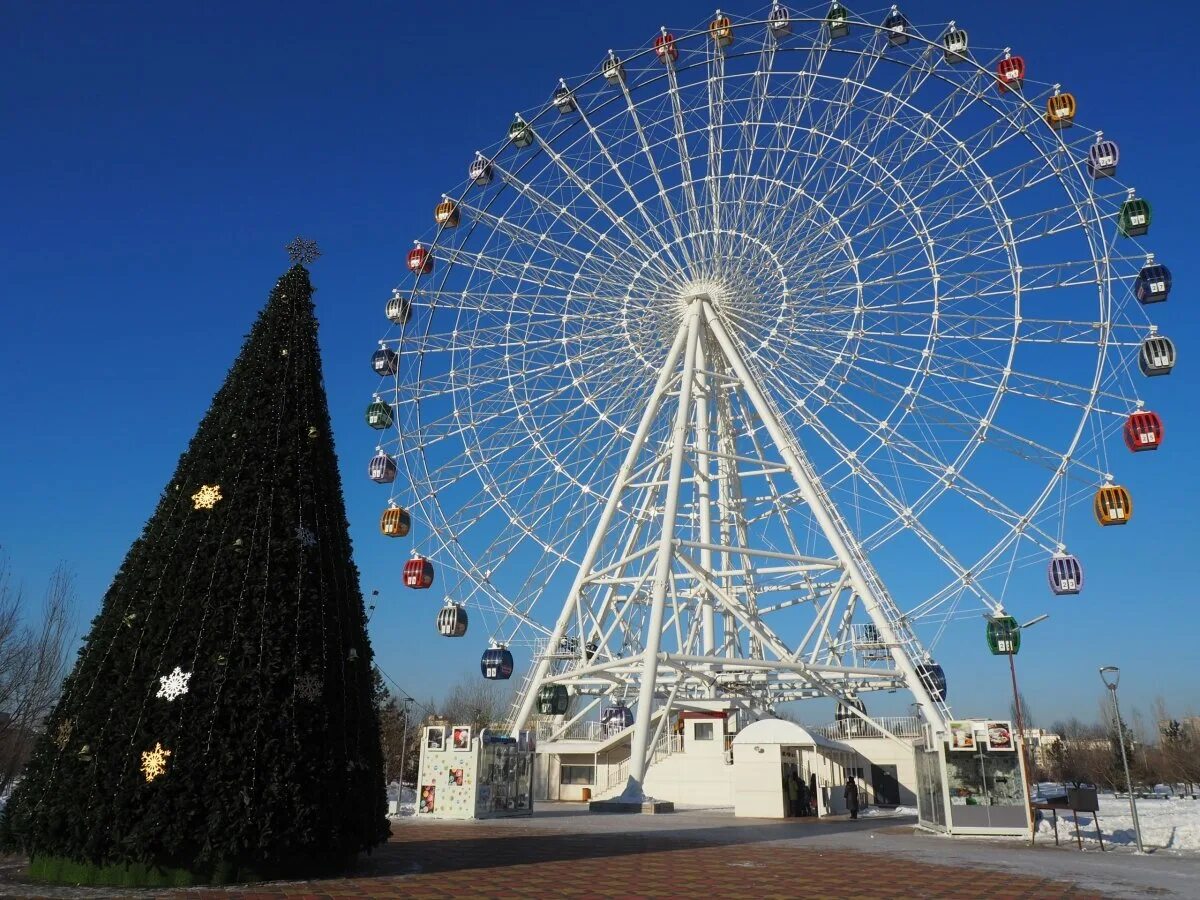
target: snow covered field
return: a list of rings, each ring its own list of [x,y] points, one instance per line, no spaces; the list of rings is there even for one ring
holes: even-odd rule
[[[1161,849],[1200,852],[1200,801],[1168,798],[1137,800],[1137,809],[1142,831],[1143,842],[1147,849]],[[1077,828],[1081,830],[1084,843],[1099,848],[1096,830],[1096,817],[1104,834],[1104,845],[1137,849],[1128,798],[1117,798],[1111,794],[1101,794],[1099,814],[1080,813],[1076,824],[1071,812],[1058,811],[1059,841],[1075,841]],[[1053,837],[1052,816],[1043,811],[1037,834],[1039,841]]]

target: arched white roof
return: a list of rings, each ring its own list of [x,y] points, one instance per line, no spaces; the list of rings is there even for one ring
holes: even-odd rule
[[[851,750],[849,746],[812,733],[797,723],[777,718],[767,718],[752,723],[736,734],[733,740],[733,746],[750,744],[791,745],[808,745],[840,750]]]

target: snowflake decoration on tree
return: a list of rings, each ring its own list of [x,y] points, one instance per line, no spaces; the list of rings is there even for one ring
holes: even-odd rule
[[[316,543],[316,536],[310,529],[303,525],[296,527],[295,538],[303,549],[311,549]]]
[[[215,504],[222,499],[219,485],[203,485],[191,498],[194,503],[195,510],[214,508]]]
[[[71,734],[73,730],[73,720],[68,719],[61,722],[57,730],[54,742],[60,751],[65,749],[70,740]]]
[[[151,782],[166,772],[167,758],[171,756],[171,751],[162,748],[161,743],[157,742],[154,750],[141,752],[141,770],[145,776],[147,782]]]
[[[285,248],[292,262],[297,264],[306,265],[310,264],[322,255],[316,241],[298,236],[287,244]]]
[[[320,696],[322,689],[321,679],[313,673],[307,673],[296,680],[296,694],[302,699],[309,701],[315,700]]]
[[[188,683],[191,676],[191,672],[185,673],[178,666],[168,675],[160,677],[160,687],[155,697],[167,699],[169,702],[188,692]]]

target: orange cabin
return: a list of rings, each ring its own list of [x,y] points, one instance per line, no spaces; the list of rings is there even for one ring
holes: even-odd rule
[[[998,88],[1002,94],[1010,90],[1021,91],[1025,74],[1025,65],[1023,59],[1018,56],[1011,56],[1000,61],[997,67]]]
[[[709,33],[714,42],[720,47],[727,47],[733,43],[733,27],[730,18],[725,16],[717,16],[709,25]]]
[[[428,250],[419,245],[407,253],[407,265],[410,270],[419,274],[429,274],[433,271],[434,261]]]
[[[411,518],[408,512],[403,508],[392,506],[385,510],[381,516],[380,527],[382,534],[389,537],[404,537],[408,535],[411,527]]]
[[[658,59],[665,64],[669,61],[673,62],[678,59],[678,49],[673,34],[663,32],[654,39],[654,51]]]
[[[1045,120],[1050,127],[1056,130],[1061,130],[1072,126],[1076,112],[1076,102],[1074,96],[1069,93],[1061,93],[1050,97],[1047,101]]]
[[[1103,526],[1118,525],[1125,525],[1131,517],[1133,507],[1131,495],[1126,488],[1116,485],[1105,485],[1098,490],[1094,499],[1094,510],[1097,521]]]
[[[1156,413],[1148,411],[1138,411],[1131,414],[1128,418],[1123,429],[1125,442],[1128,448],[1134,452],[1158,449],[1162,441],[1164,430],[1161,418]]]
[[[457,205],[452,201],[447,199],[438,204],[435,208],[434,213],[435,223],[444,228],[458,227],[460,216]]]

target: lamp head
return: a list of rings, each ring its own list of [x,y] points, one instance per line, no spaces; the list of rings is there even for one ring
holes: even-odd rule
[[[1116,691],[1118,684],[1120,671],[1118,666],[1101,666],[1099,670],[1101,678],[1109,690]]]

